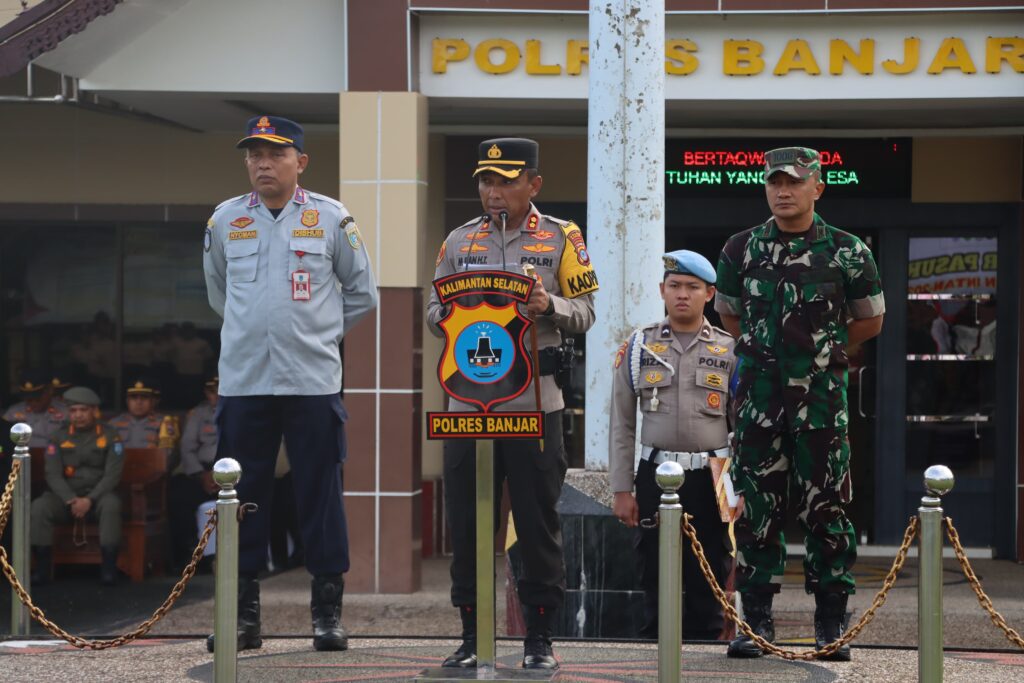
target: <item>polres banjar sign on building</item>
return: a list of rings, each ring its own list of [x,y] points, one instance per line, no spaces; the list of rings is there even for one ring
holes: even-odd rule
[[[1024,13],[1003,13],[983,15],[943,14],[816,15],[802,16],[741,15],[719,16],[669,15],[666,20],[666,98],[670,100],[802,100],[997,98],[1024,96]],[[587,97],[588,29],[585,15],[506,16],[496,23],[488,16],[423,16],[420,26],[419,74],[421,91],[428,96],[452,97],[583,98]]]

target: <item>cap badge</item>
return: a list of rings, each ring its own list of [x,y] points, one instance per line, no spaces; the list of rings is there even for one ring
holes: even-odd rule
[[[493,159],[499,159],[503,156],[501,150],[496,144],[492,144],[487,153],[488,158]]]
[[[255,128],[253,129],[252,134],[274,134],[276,130],[270,123],[268,117],[264,116],[259,119]]]
[[[137,381],[134,385],[135,390],[136,389],[143,389],[145,384],[141,381]]]
[[[22,386],[23,391],[29,391],[32,389],[33,385],[29,382],[25,382]]]
[[[319,210],[309,209],[302,212],[301,223],[307,227],[312,227],[318,224],[319,220]]]

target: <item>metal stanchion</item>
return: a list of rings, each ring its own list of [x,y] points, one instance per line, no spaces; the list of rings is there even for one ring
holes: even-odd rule
[[[21,469],[13,490],[11,515],[8,522],[12,530],[12,566],[26,592],[31,592],[30,569],[30,514],[31,492],[31,459],[28,446],[32,435],[32,428],[26,423],[16,423],[11,430],[11,439],[15,444],[12,461],[21,463]],[[28,610],[12,586],[11,634],[17,636],[29,636],[31,622]]]
[[[218,459],[213,468],[213,479],[221,487],[217,503],[217,524],[216,575],[215,580],[214,683],[234,683],[237,679],[238,548],[239,544],[238,523],[239,500],[235,488],[242,475],[241,465],[235,460],[230,458]]]
[[[942,582],[943,510],[940,506],[940,497],[951,490],[954,484],[954,477],[950,469],[942,465],[933,465],[924,471],[924,484],[927,495],[923,497],[918,512],[920,523],[918,608],[919,650],[919,681],[926,683],[941,683],[943,676],[943,607]]]
[[[685,476],[682,466],[674,461],[666,461],[657,467],[655,477],[657,483],[663,492],[660,500],[659,515],[658,650],[658,679],[660,683],[676,683],[680,680],[681,662],[682,575],[681,548],[681,520],[683,511],[677,491],[682,486]]]

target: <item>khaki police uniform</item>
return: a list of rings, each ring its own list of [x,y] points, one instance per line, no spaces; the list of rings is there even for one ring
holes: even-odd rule
[[[536,316],[542,410],[545,414],[543,453],[534,439],[495,442],[496,483],[508,479],[513,518],[523,552],[523,574],[518,583],[518,594],[524,606],[560,607],[566,586],[560,536],[560,524],[556,509],[567,464],[562,433],[563,396],[553,377],[556,371],[556,347],[562,343],[563,334],[584,334],[595,321],[593,294],[598,285],[577,225],[542,214],[532,205],[522,225],[506,226],[503,257],[501,230],[489,216],[482,216],[453,230],[443,244],[436,263],[435,279],[473,267],[523,272],[522,265],[531,263],[553,302],[552,314]],[[458,607],[476,603],[475,548],[475,440],[445,441],[445,495],[453,546],[452,603]],[[532,383],[519,397],[495,407],[495,411],[536,411],[535,392]],[[433,290],[426,310],[431,330],[440,337],[440,322],[448,312]],[[449,398],[448,409],[454,411],[474,411],[474,407]]]
[[[678,491],[685,512],[694,516],[692,522],[718,580],[723,586],[729,569],[727,525],[721,521],[707,458],[728,456],[728,417],[730,377],[735,366],[734,340],[727,332],[711,325],[706,319],[684,349],[667,319],[638,329],[622,345],[616,354],[611,408],[609,474],[612,493],[635,491],[640,519],[654,519],[662,492],[653,477],[658,464],[669,458],[681,463],[686,471],[683,485]],[[721,609],[703,575],[684,535],[683,572],[685,579],[683,635],[688,639],[718,639],[725,624]],[[645,592],[645,624],[641,634],[657,638],[658,596],[658,529],[637,528],[635,540],[642,586]],[[640,438],[643,453],[634,478],[633,470],[636,438],[636,413],[638,400],[642,415]]]
[[[93,503],[88,516],[99,520],[100,545],[104,547],[116,547],[120,541],[122,525],[120,496],[117,490],[121,477],[124,462],[123,449],[115,430],[107,425],[97,424],[93,427],[79,432],[72,425],[58,430],[53,436],[45,454],[45,473],[48,490],[32,502],[31,519],[31,542],[33,546],[50,547],[53,542],[54,525],[71,522],[72,518],[68,505],[74,497],[89,497]]]

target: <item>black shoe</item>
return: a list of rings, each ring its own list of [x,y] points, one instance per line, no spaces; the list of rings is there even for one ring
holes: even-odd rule
[[[343,574],[313,577],[311,584],[311,610],[314,634],[313,641],[314,649],[318,651],[339,651],[348,649],[347,634],[341,622],[342,603],[344,588]]]
[[[239,575],[237,638],[237,652],[249,649],[259,649],[262,645],[260,615],[260,596],[259,583],[254,575]],[[214,652],[214,635],[210,634],[206,640],[208,652]]]
[[[815,595],[816,606],[815,615],[815,639],[816,649],[820,650],[829,644],[841,638],[846,630],[848,624],[847,605],[848,597],[846,593],[818,592]],[[833,654],[819,657],[820,660],[831,661],[851,661],[850,645],[844,644]]]
[[[118,576],[118,570],[116,564],[118,550],[116,546],[111,547],[101,547],[101,555],[100,584],[104,586],[111,586],[116,583]]]
[[[42,586],[47,584],[51,581],[52,565],[52,547],[48,546],[34,546],[35,560],[35,566],[30,575],[30,580],[33,587]]]
[[[476,668],[478,664],[477,652],[476,627],[476,611],[474,606],[459,606],[460,616],[462,623],[462,642],[456,651],[443,660],[442,667],[449,668]]]
[[[743,610],[745,620],[756,635],[771,643],[775,638],[774,622],[772,616],[772,608],[773,594],[751,594],[743,594]],[[731,658],[755,658],[760,657],[765,653],[751,638],[742,633],[729,643],[726,655]]]
[[[551,641],[551,627],[555,609],[550,607],[536,606],[523,606],[527,630],[527,634],[524,643],[524,657],[521,666],[526,669],[532,669],[553,670],[559,668],[558,661],[554,658]]]

